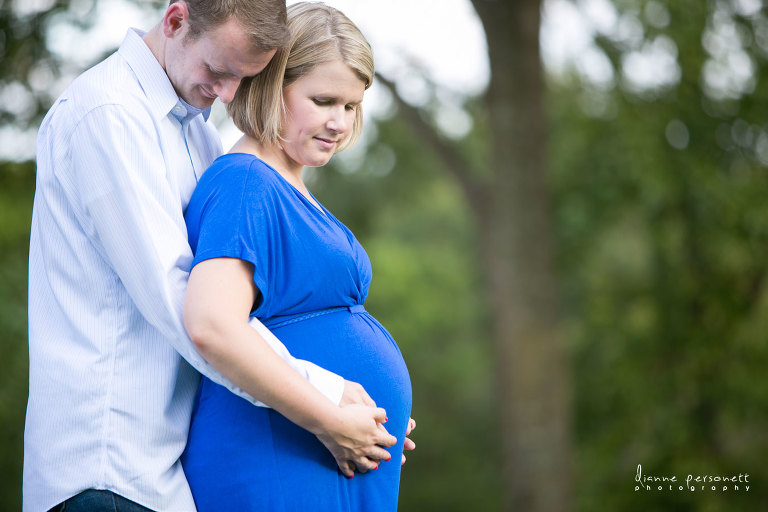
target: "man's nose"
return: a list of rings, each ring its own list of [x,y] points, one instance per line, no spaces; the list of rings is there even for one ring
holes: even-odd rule
[[[230,79],[224,79],[217,81],[214,87],[214,91],[222,103],[226,104],[232,101],[241,81],[235,78]]]

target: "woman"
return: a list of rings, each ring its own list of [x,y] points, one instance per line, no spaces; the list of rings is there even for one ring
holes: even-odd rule
[[[373,79],[373,61],[370,46],[356,27],[340,12],[323,4],[303,3],[289,6],[288,21],[292,39],[288,51],[277,55],[264,72],[241,86],[228,111],[244,135],[230,153],[219,158],[203,176],[186,212],[190,241],[195,253],[185,304],[185,324],[205,357],[215,365],[217,348],[246,335],[248,314],[259,317],[295,355],[361,384],[389,418],[376,417],[397,440],[395,445],[367,459],[353,459],[359,473],[354,474],[345,453],[330,453],[322,435],[313,436],[312,406],[290,386],[268,388],[284,376],[266,364],[264,394],[255,397],[274,408],[257,408],[207,379],[202,380],[183,465],[199,510],[347,510],[394,511],[397,507],[401,455],[411,408],[410,378],[398,347],[384,328],[363,307],[371,277],[370,260],[352,233],[312,196],[302,180],[303,166],[324,166],[333,154],[353,144],[361,131],[363,94]],[[259,347],[259,340],[243,344],[243,351]],[[238,323],[238,330],[226,331],[228,323]],[[252,352],[242,357],[262,357]]]

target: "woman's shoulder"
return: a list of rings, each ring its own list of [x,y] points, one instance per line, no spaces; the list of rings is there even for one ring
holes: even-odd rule
[[[245,153],[227,153],[217,158],[199,180],[198,188],[219,190],[233,187],[238,190],[253,189],[265,192],[272,189],[269,185],[276,183],[276,172],[263,161],[254,155]]]

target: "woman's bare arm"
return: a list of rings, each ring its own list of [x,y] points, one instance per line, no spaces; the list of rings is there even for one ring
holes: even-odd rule
[[[397,440],[380,425],[387,420],[384,409],[361,405],[337,406],[321,394],[275,353],[248,323],[249,314],[259,291],[252,280],[253,268],[251,264],[242,260],[230,258],[215,258],[198,263],[190,273],[184,308],[184,322],[191,339],[202,356],[226,378],[255,398],[279,412],[293,422],[311,432],[331,451],[343,473],[349,477],[353,474],[350,460],[361,472],[376,467],[381,459],[389,460],[389,453],[381,447],[393,446]]]

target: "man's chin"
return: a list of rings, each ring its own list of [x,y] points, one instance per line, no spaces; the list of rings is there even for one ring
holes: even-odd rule
[[[202,109],[206,109],[212,106],[216,98],[210,98],[204,95],[198,94],[188,99],[187,98],[183,98],[188,104],[196,108]]]
[[[211,99],[205,97],[201,97],[194,103],[189,103],[192,105],[197,108],[202,109],[206,109],[212,106],[216,98]]]

